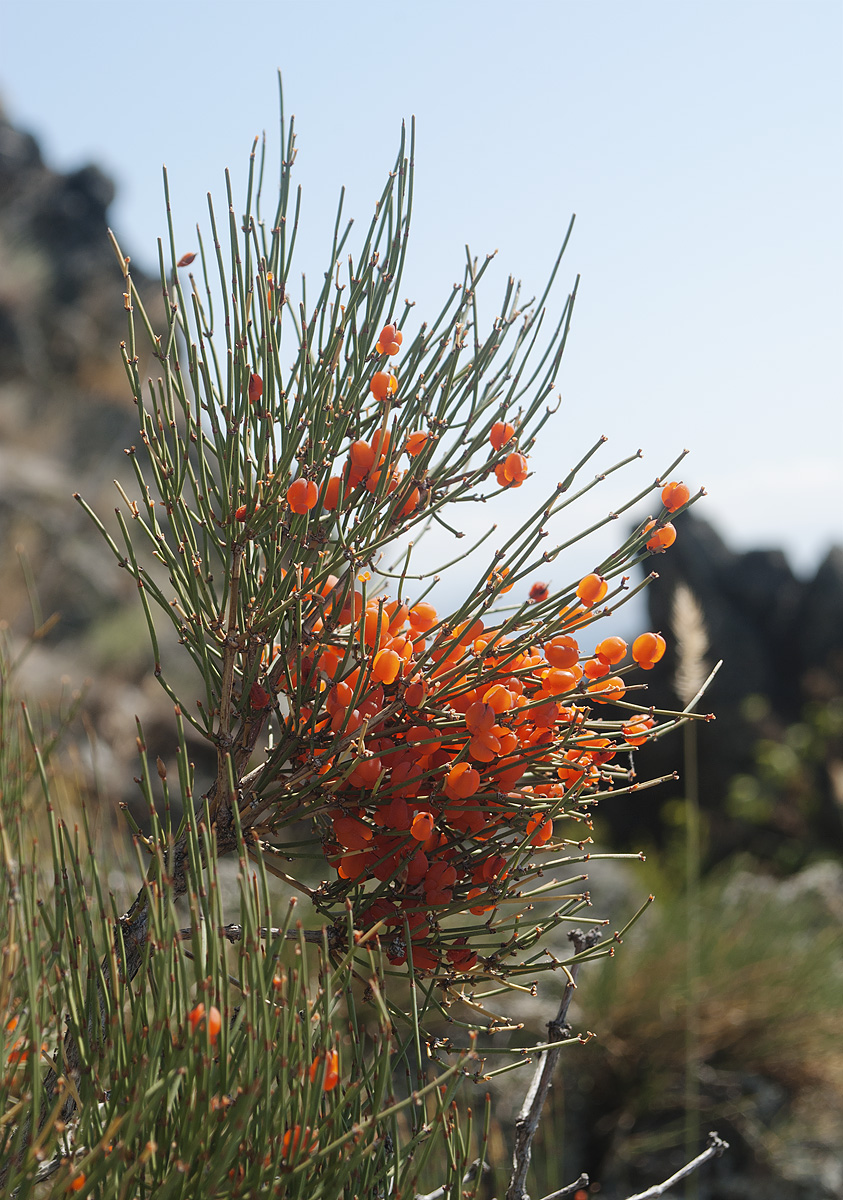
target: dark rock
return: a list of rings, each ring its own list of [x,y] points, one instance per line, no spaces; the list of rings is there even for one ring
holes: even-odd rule
[[[43,611],[62,614],[52,636],[54,643],[79,633],[130,593],[112,558],[71,496],[77,490],[102,512],[114,509],[112,482],[122,448],[137,441],[137,418],[120,359],[119,344],[126,332],[122,300],[123,278],[108,236],[107,211],[115,193],[112,182],[94,165],[62,175],[46,166],[34,138],[13,128],[0,112],[0,464],[0,565],[5,583],[1,617],[22,631],[32,619],[16,553],[19,545],[31,564]],[[135,281],[154,302],[155,291],[142,276]]]
[[[764,799],[770,812],[747,821],[729,800],[735,777],[758,778],[758,739],[781,745],[788,728],[803,720],[808,703],[843,697],[843,550],[833,548],[811,581],[797,580],[781,550],[760,550],[735,554],[708,523],[686,514],[677,519],[678,541],[654,563],[659,578],[648,590],[651,627],[667,636],[666,656],[647,677],[649,699],[657,707],[675,710],[685,706],[676,689],[679,645],[674,603],[680,584],[689,589],[702,611],[709,644],[706,671],[719,659],[724,663],[697,710],[716,714],[716,720],[697,727],[699,798],[707,820],[709,862],[743,849],[793,870],[817,851],[843,850],[843,809],[834,794],[834,764],[813,761],[807,753],[794,755],[803,780],[780,788],[779,800]],[[602,812],[623,844],[664,839],[668,831],[662,820],[664,802],[685,796],[682,783],[639,794],[634,805],[605,803]],[[684,772],[683,739],[679,736],[663,739],[639,755],[638,769],[644,777]]]

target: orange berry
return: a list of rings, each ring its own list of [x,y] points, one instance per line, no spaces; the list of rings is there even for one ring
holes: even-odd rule
[[[427,443],[429,436],[426,432],[420,431],[409,434],[405,447],[406,452],[410,457],[414,457],[423,451]]]
[[[489,436],[489,440],[492,446],[496,451],[500,451],[514,436],[515,430],[511,424],[501,421],[497,421],[492,426]]]
[[[250,707],[255,710],[262,710],[270,707],[272,698],[269,692],[256,682],[251,685],[249,696]]]
[[[552,696],[564,695],[575,688],[578,681],[576,675],[568,670],[552,667],[542,676],[542,690]]]
[[[509,568],[504,566],[493,571],[488,578],[487,582],[496,586],[503,583],[509,574]],[[511,590],[514,585],[513,583],[509,583],[499,589],[502,594]]]
[[[468,621],[457,626],[454,631],[454,635],[457,641],[460,646],[465,646],[475,641],[481,636],[484,631],[484,626],[482,621],[478,619],[472,622]]]
[[[409,830],[411,825],[410,811],[406,800],[397,795],[386,808],[383,819],[383,823],[387,828],[402,832]],[[415,766],[407,765],[408,771],[417,770]],[[393,782],[395,782],[395,771],[393,771]]]
[[[625,740],[629,745],[640,746],[645,743],[649,735],[649,731],[653,723],[651,719],[647,718],[642,720],[636,720],[623,726],[622,731]]]
[[[530,819],[527,826],[527,832],[530,836],[530,842],[534,845],[541,845],[547,842],[553,836],[553,823],[551,819],[545,817],[541,814],[535,814]]]
[[[507,456],[504,463],[504,471],[507,481],[514,486],[520,486],[523,481],[528,476],[528,469],[527,460],[524,455],[514,452]]]
[[[237,521],[244,522],[247,518],[248,508],[245,504],[238,507],[235,512],[235,518]]]
[[[85,1185],[86,1181],[86,1177],[84,1173],[78,1173],[72,1180],[70,1184],[70,1190],[73,1192],[79,1192]]]
[[[610,668],[609,663],[599,658],[594,658],[585,662],[583,666],[583,674],[590,680],[594,680],[608,675]]]
[[[513,707],[514,700],[511,692],[501,684],[494,684],[486,690],[482,698],[483,704],[492,708],[496,714],[508,711]]]
[[[430,836],[433,831],[434,825],[434,818],[431,812],[425,811],[420,811],[413,819],[410,830],[411,836],[416,840],[420,842],[425,842]]]
[[[537,603],[542,602],[548,598],[549,592],[548,584],[541,582],[536,582],[530,587],[529,596],[530,601]]]
[[[386,354],[393,355],[397,354],[403,341],[403,336],[401,332],[397,330],[394,324],[390,323],[383,328],[380,332],[376,346],[376,351],[380,354]]]
[[[497,755],[501,745],[494,736],[486,733],[473,736],[469,743],[469,753],[475,761],[487,763],[493,762]]]
[[[590,574],[583,578],[577,587],[576,594],[579,600],[585,605],[589,607],[603,599],[608,591],[608,583],[603,577],[597,574]]]
[[[372,673],[373,678],[383,683],[389,684],[393,683],[397,676],[403,661],[396,652],[390,649],[385,649],[378,652],[374,659]]]
[[[367,490],[374,494],[379,489],[382,477],[384,473],[383,469],[379,469],[370,473],[366,486]],[[394,470],[389,473],[388,480],[386,487],[386,494],[389,495],[397,488],[400,482],[400,476],[398,472]]]
[[[383,769],[380,759],[376,757],[368,757],[358,762],[348,781],[353,785],[368,790],[373,789],[381,776]],[[370,709],[367,713],[362,711],[361,715],[366,716],[373,715]]]
[[[598,644],[595,650],[595,656],[608,664],[613,665],[621,661],[625,656],[627,652],[627,644],[621,637],[613,636],[605,639]]]
[[[209,1038],[212,1044],[216,1042],[218,1036],[221,1029],[221,1014],[218,1008],[212,1005],[208,1011],[207,1021]]]
[[[369,867],[365,855],[355,852],[352,852],[342,857],[337,865],[337,873],[342,879],[353,880],[358,878],[368,871]]]
[[[300,1124],[296,1124],[292,1130],[287,1130],[282,1140],[282,1157],[286,1158],[290,1153],[295,1154],[301,1142],[303,1152],[314,1149],[318,1143],[315,1135],[311,1136],[310,1126],[305,1126],[303,1137]]]
[[[345,850],[364,850],[368,848],[368,843],[373,839],[373,832],[364,822],[355,817],[347,816],[341,816],[333,818],[333,829],[335,838]]]
[[[649,632],[641,635],[633,641],[632,654],[634,661],[645,670],[651,669],[664,655],[666,648],[665,640],[661,635]]]
[[[588,690],[594,694],[594,698],[601,702],[615,701],[621,699],[625,693],[626,685],[619,676],[595,680],[588,685]]]
[[[476,964],[478,955],[469,949],[464,938],[459,938],[447,952],[447,958],[457,969],[468,970]]]
[[[474,734],[490,730],[495,723],[496,713],[492,706],[481,701],[474,701],[467,709],[465,713],[465,723],[468,729]]]
[[[438,615],[436,610],[431,603],[422,601],[411,608],[409,612],[409,624],[414,631],[422,632],[426,632],[432,628],[438,621]]]
[[[644,533],[653,528],[654,531],[646,543],[646,547],[652,552],[663,552],[675,542],[677,536],[675,527],[670,523],[654,529],[655,522],[651,521],[645,527]]]
[[[439,966],[439,960],[433,949],[423,946],[414,946],[413,953],[413,962],[415,970],[424,970],[433,971]]]
[[[328,481],[323,500],[323,506],[326,511],[333,511],[338,507],[340,496],[342,481],[341,476],[331,476]]]
[[[408,748],[412,748],[412,753],[417,757],[422,757],[435,753],[441,746],[441,737],[427,725],[414,725],[407,731],[405,736]]]
[[[387,455],[391,440],[391,433],[387,430],[378,429],[374,434],[371,441],[371,446],[378,461],[383,463]]]
[[[23,1039],[17,1039],[13,1044],[8,1056],[9,1063],[25,1063],[29,1056],[29,1048]]]
[[[567,670],[578,663],[579,656],[579,648],[577,643],[573,638],[566,636],[557,636],[547,643],[544,649],[545,657],[548,663],[553,667]]]
[[[383,401],[390,395],[397,391],[397,378],[393,375],[382,372],[376,372],[371,381],[370,386],[370,391],[376,400]]]
[[[286,494],[288,503],[293,512],[299,514],[307,513],[314,508],[318,501],[318,489],[316,484],[303,478],[298,478],[289,487]]]
[[[423,679],[415,679],[408,685],[404,694],[404,700],[408,707],[415,708],[419,707],[423,702],[427,694],[427,685]]]
[[[670,481],[662,490],[661,495],[662,502],[667,509],[672,513],[683,507],[690,498],[690,489],[681,482]]]
[[[332,1091],[336,1086],[339,1080],[338,1053],[335,1049],[328,1052],[322,1091]],[[309,1072],[309,1076],[311,1083],[315,1082],[320,1073],[323,1060],[322,1056],[318,1056],[311,1065]]]
[[[418,488],[414,487],[409,493],[404,503],[399,511],[399,516],[409,516],[417,509],[420,501],[420,493]]]
[[[248,386],[248,396],[250,403],[256,403],[261,397],[263,393],[263,381],[259,375],[251,373]]]
[[[363,440],[358,440],[350,445],[349,454],[353,473],[362,477],[371,469],[375,460],[375,449]]]
[[[207,1013],[207,1025],[209,1037],[212,1044],[217,1040],[221,1027],[221,1015],[218,1008],[211,1006]],[[200,1002],[189,1012],[188,1017],[192,1031],[195,1032],[197,1028],[206,1017],[206,1010],[204,1004]]]
[[[467,799],[478,791],[480,784],[480,773],[464,761],[455,765],[449,772],[446,779],[446,790],[451,798]]]
[[[470,908],[470,912],[476,915],[480,915],[492,910],[496,907],[493,901],[492,903],[482,903]],[[474,887],[468,891],[467,898],[470,900],[483,894],[485,889]]]
[[[383,327],[378,337],[378,343],[380,346],[389,345],[395,340],[396,328],[394,324],[390,323]]]

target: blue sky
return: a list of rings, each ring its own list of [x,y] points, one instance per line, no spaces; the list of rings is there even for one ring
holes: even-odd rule
[[[548,484],[603,432],[610,436],[605,465],[642,446],[645,460],[605,488],[581,522],[615,507],[687,446],[692,452],[681,474],[710,492],[703,511],[735,548],[784,546],[799,571],[810,570],[832,542],[843,542],[843,354],[843,6],[836,0],[747,0],[515,3],[416,4],[280,2],[30,0],[4,9],[0,93],[11,118],[37,134],[48,162],[64,170],[94,160],[115,178],[119,191],[111,221],[134,259],[151,266],[163,227],[160,168],[169,165],[179,237],[189,249],[209,189],[220,199],[225,166],[242,187],[252,138],[265,128],[274,152],[277,126],[276,69],[284,71],[286,107],[297,116],[305,218],[298,257],[300,270],[322,273],[339,187],[348,185],[346,210],[364,224],[395,155],[401,119],[416,114],[418,133],[414,244],[403,286],[420,313],[431,313],[461,274],[466,241],[477,254],[499,251],[489,307],[511,271],[532,291],[540,289],[572,211],[578,219],[561,280],[566,289],[580,272],[582,284],[560,385],[564,404],[555,430],[531,463]],[[566,578],[597,559],[605,544],[573,556]]]

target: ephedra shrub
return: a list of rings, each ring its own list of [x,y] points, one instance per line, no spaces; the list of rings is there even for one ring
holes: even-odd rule
[[[424,1178],[458,1196],[468,1160],[482,1148],[482,1125],[450,1107],[460,1074],[483,1072],[467,1055],[472,1029],[490,1025],[486,996],[610,951],[599,943],[563,961],[544,946],[548,933],[587,904],[584,896],[559,895],[559,875],[583,878],[592,810],[602,794],[637,790],[628,755],[684,718],[649,708],[644,691],[626,692],[665,652],[661,634],[644,630],[629,648],[607,620],[631,595],[630,572],[676,537],[669,517],[692,501],[671,467],[626,508],[652,496],[651,514],[584,578],[564,579],[564,549],[578,541],[566,513],[598,481],[586,474],[602,437],[499,545],[491,528],[472,551],[462,602],[445,612],[430,583],[467,556],[459,542],[445,568],[423,559],[426,530],[452,531],[464,504],[512,505],[531,470],[531,450],[556,409],[554,390],[576,295],[550,299],[570,229],[543,295],[526,306],[511,280],[491,324],[481,327],[476,298],[489,262],[468,261],[462,282],[427,323],[400,299],[412,200],[413,152],[404,139],[366,235],[354,251],[340,215],[315,296],[292,271],[300,199],[291,188],[295,134],[285,119],[278,207],[263,214],[264,162],[253,153],[244,203],[214,211],[194,247],[159,246],[164,323],[145,308],[120,249],[128,330],[121,350],[140,425],[115,525],[102,521],[77,497],[134,581],[148,622],[155,675],[172,700],[181,743],[177,782],[151,770],[140,729],[141,785],[149,803],[148,872],[130,912],[119,918],[99,881],[95,854],[80,864],[80,836],[54,823],[55,895],[38,911],[22,835],[9,885],[31,934],[26,985],[7,986],[7,1110],[0,1139],[20,1194],[51,1172],[64,1188],[98,1196],[161,1195],[410,1196]],[[158,650],[163,621],[195,668],[196,692],[175,691],[173,663]],[[233,851],[240,858],[240,912],[223,912],[215,860]],[[211,746],[216,765],[212,784],[196,797],[186,726]],[[436,1071],[424,1048],[429,1024],[445,1019],[466,1038],[448,1041],[454,1060]],[[302,898],[274,925],[272,875]],[[175,787],[184,818],[171,824],[170,794]],[[564,545],[549,539],[566,511]]]

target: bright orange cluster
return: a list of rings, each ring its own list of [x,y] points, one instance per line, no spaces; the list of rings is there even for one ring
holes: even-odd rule
[[[391,432],[379,428],[369,442],[360,438],[350,445],[345,466],[341,475],[332,475],[327,482],[322,500],[322,507],[327,511],[333,511],[340,507],[355,489],[363,484],[370,493],[378,493],[383,486],[386,496],[391,495],[402,484],[406,474],[391,464],[384,481],[384,473],[391,446]],[[427,432],[417,431],[408,436],[402,450],[413,459],[423,451],[429,438]],[[412,487],[398,515],[408,516],[418,508],[420,501],[420,491],[418,487]]]
[[[403,335],[392,322],[383,327],[379,335],[376,346],[376,350],[378,354],[394,356],[399,352],[403,339]]]
[[[314,640],[302,660],[304,691],[319,698],[288,721],[289,733],[308,730],[300,761],[316,756],[320,776],[330,776],[332,804],[323,827],[323,850],[347,893],[358,888],[356,924],[363,929],[384,921],[387,955],[396,965],[407,959],[406,929],[410,932],[414,968],[429,972],[470,970],[477,955],[439,924],[448,911],[491,912],[513,863],[554,841],[553,809],[574,809],[581,796],[611,782],[604,769],[620,747],[642,744],[652,726],[646,717],[595,731],[589,706],[623,699],[625,680],[611,671],[627,657],[627,644],[619,637],[604,638],[589,657],[571,633],[593,618],[589,608],[606,594],[608,582],[595,574],[581,581],[577,593],[583,606],[563,612],[560,633],[541,644],[511,648],[506,638],[477,618],[449,628],[428,601],[411,605],[381,598],[368,601],[330,577],[318,592],[304,595],[318,608]],[[490,583],[504,591],[505,567],[490,577]],[[357,664],[349,671],[346,666],[348,645],[354,646]]]
[[[498,483],[502,488],[519,487],[529,475],[526,456],[511,448],[495,466],[494,471]],[[502,421],[497,421],[492,425],[489,435],[489,441],[495,451],[499,452],[510,446],[516,435],[516,430],[512,424]]]

